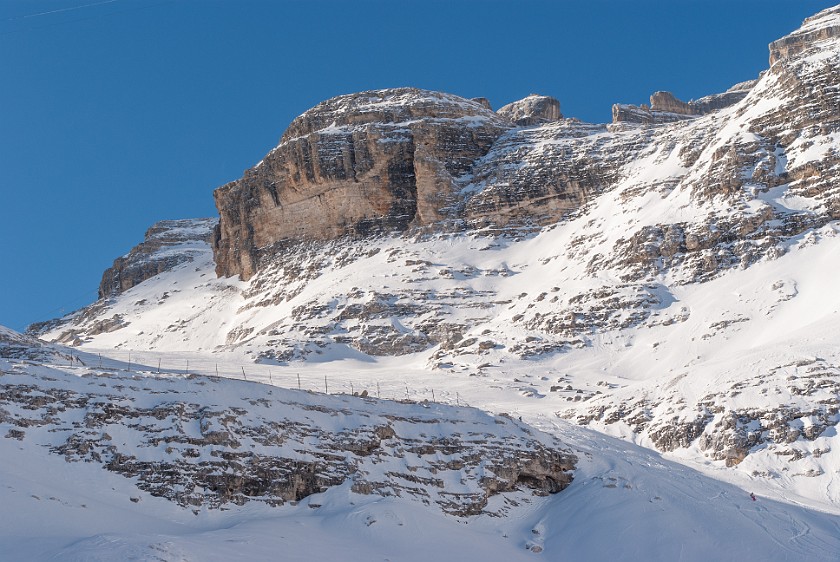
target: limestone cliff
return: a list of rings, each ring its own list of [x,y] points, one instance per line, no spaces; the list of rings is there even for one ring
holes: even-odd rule
[[[840,6],[835,6],[806,19],[798,30],[770,44],[770,54],[769,61],[771,66],[781,60],[789,58],[813,48],[816,43],[834,38],[840,37]]]
[[[374,365],[380,356],[405,355],[406,375],[383,362],[393,395],[408,395],[408,386],[473,376],[458,389],[486,401],[491,388],[542,404],[564,418],[641,439],[657,448],[736,467],[750,478],[818,479],[812,490],[836,490],[839,361],[835,335],[840,329],[840,297],[832,284],[840,248],[840,38],[830,36],[840,14],[836,7],[809,19],[803,29],[771,45],[773,65],[756,79],[688,103],[660,91],[641,112],[647,119],[592,125],[568,118],[528,125],[482,101],[408,89],[343,96],[322,104],[295,121],[278,148],[244,178],[217,192],[221,215],[215,258],[222,273],[252,275],[248,281],[214,277],[209,246],[202,259],[34,331],[46,339],[92,348],[177,353],[192,350],[243,356],[267,368],[305,371],[323,361]],[[414,232],[415,226],[429,236],[344,236],[391,229]],[[422,364],[435,378],[410,383]]]
[[[480,327],[498,317],[530,331],[524,342],[499,335],[517,355],[528,356],[578,342],[588,334],[632,327],[650,319],[650,307],[661,301],[650,286],[707,282],[729,271],[781,257],[797,241],[840,218],[840,154],[837,147],[840,136],[840,41],[829,36],[840,15],[836,7],[809,18],[802,30],[772,44],[798,45],[758,78],[695,101],[683,102],[666,92],[655,93],[645,115],[672,116],[673,120],[589,124],[559,116],[559,107],[544,96],[531,96],[492,113],[488,101],[408,88],[367,92],[330,99],[297,118],[272,152],[241,179],[215,192],[221,217],[213,247],[217,274],[250,278],[241,312],[284,305],[283,311],[236,326],[205,318],[213,347],[240,346],[265,337],[265,356],[284,361],[305,356],[311,345],[347,344],[367,355],[413,354],[440,345],[443,356],[484,345],[483,352],[496,348]],[[345,240],[346,236],[419,229],[437,235],[473,229],[492,234],[545,228],[565,232],[553,258],[573,260],[574,283],[565,305],[532,304],[508,317],[496,288],[481,285],[465,291],[466,280],[480,278],[502,284],[512,268],[505,262],[490,265],[462,264],[459,256],[442,258],[417,249],[395,250],[390,244],[414,248],[409,239]],[[60,341],[84,342],[105,333],[118,335],[142,311],[134,307],[114,308],[105,305],[32,330]],[[356,261],[365,274],[373,268],[403,279],[409,288],[375,287],[376,281],[363,277],[319,296],[306,295],[312,280],[337,272]],[[102,294],[114,294],[166,266],[139,260],[135,268],[121,261],[105,275]],[[462,299],[471,300],[471,317],[451,320],[464,305]],[[178,302],[163,289],[148,302]],[[453,286],[428,288],[429,279],[446,279]],[[233,280],[218,279],[219,291],[235,290]],[[525,116],[549,121],[534,125],[516,125]],[[168,326],[176,331],[182,320],[174,311]],[[159,346],[157,334],[143,345]],[[559,281],[545,289],[560,292]]]
[[[475,162],[511,124],[488,109],[486,104],[448,94],[409,88],[402,88],[345,95],[323,102],[294,120],[282,137],[279,145],[241,179],[217,189],[214,196],[221,217],[214,244],[218,275],[241,275],[245,280],[254,274],[261,250],[285,240],[325,240],[348,234],[363,235],[404,230],[410,226],[425,226],[447,218],[456,198],[455,179],[465,174]]]

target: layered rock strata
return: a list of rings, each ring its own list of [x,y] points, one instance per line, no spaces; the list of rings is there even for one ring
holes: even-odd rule
[[[553,437],[534,431],[508,417],[494,417],[473,409],[345,396],[329,396],[209,378],[119,374],[95,370],[71,374],[54,368],[42,375],[0,362],[0,435],[37,444],[71,462],[85,461],[134,480],[139,490],[133,501],[140,501],[140,490],[187,507],[223,508],[227,505],[259,502],[274,506],[298,501],[348,481],[354,493],[402,497],[431,504],[451,515],[468,516],[484,512],[492,495],[508,492],[543,495],[559,492],[571,483],[576,458]]]
[[[650,96],[650,105],[640,105],[614,104],[612,110],[612,124],[623,123],[635,123],[653,125],[668,123],[697,117],[708,114],[733,105],[745,98],[756,81],[750,81],[737,84],[725,92],[708,96],[687,102],[677,99],[671,92],[659,91]]]
[[[214,229],[219,221],[214,218],[205,219],[166,220],[156,223],[147,230],[144,241],[137,245],[127,254],[115,260],[111,268],[107,269],[103,274],[99,289],[99,299],[120,294],[146,280],[183,263],[192,261],[197,253],[203,252],[207,243],[212,240]]]
[[[240,275],[245,279],[254,275],[260,251],[285,240],[324,240],[342,236],[404,231],[410,226],[425,226],[445,220],[457,198],[456,179],[467,173],[473,164],[511,124],[488,109],[487,104],[448,94],[408,88],[364,92],[335,98],[324,102],[295,119],[284,134],[279,145],[241,179],[219,188],[214,195],[221,218],[214,245],[219,276]]]
[[[727,91],[685,103],[664,90],[652,94],[650,106],[615,105],[612,126],[590,125],[563,118],[557,99],[533,95],[492,112],[486,99],[468,100],[451,95],[407,88],[358,93],[329,100],[298,117],[283,136],[279,146],[241,179],[215,191],[221,220],[213,243],[218,275],[253,277],[260,259],[302,240],[328,240],[343,236],[399,232],[415,227],[441,231],[457,228],[500,228],[547,225],[562,219],[602,193],[613,189],[628,177],[628,162],[670,142],[678,148],[684,173],[673,175],[669,183],[684,183],[704,199],[718,195],[738,199],[736,186],[749,185],[755,190],[770,189],[787,182],[808,197],[827,195],[804,186],[827,174],[812,163],[792,167],[785,151],[803,146],[810,134],[823,143],[837,128],[836,70],[823,59],[807,62],[808,55],[829,47],[837,28],[837,9],[831,9],[808,19],[802,29],[770,45],[773,68],[756,80],[741,83]],[[727,124],[748,129],[755,137],[739,136],[713,154],[703,154],[702,147],[714,144]],[[705,247],[703,236],[678,225],[687,243],[677,242],[678,254]],[[741,230],[751,234],[774,217],[770,208],[766,220],[753,220]],[[638,125],[654,126],[655,132],[638,131]],[[631,235],[648,239],[656,233],[637,232]],[[808,112],[802,99],[814,101]],[[832,217],[836,203],[826,203]],[[722,119],[702,119],[720,114]]]
[[[781,60],[793,57],[803,52],[813,48],[815,43],[840,37],[840,5],[823,11],[811,17],[805,19],[800,29],[770,44],[770,52],[769,61],[771,66]]]
[[[496,113],[518,126],[531,126],[554,122],[561,120],[563,116],[560,110],[560,104],[558,100],[549,96],[544,96],[537,94],[531,94],[524,99],[513,102],[502,107]]]
[[[696,443],[700,451],[713,460],[722,461],[728,466],[738,465],[752,453],[773,454],[793,463],[807,457],[820,457],[821,451],[814,443],[818,438],[835,435],[840,418],[840,367],[819,358],[812,358],[773,368],[749,378],[739,377],[717,381],[717,387],[698,397],[693,403],[687,402],[676,384],[665,384],[651,391],[636,392],[618,391],[612,396],[596,396],[584,407],[566,412],[564,416],[580,423],[607,427],[615,424],[624,425],[635,433],[646,436],[658,450],[670,452]],[[778,397],[755,396],[748,405],[735,403],[734,399],[740,394],[757,388],[773,388]],[[822,463],[812,461],[800,463],[802,473],[812,470],[819,474],[804,474],[813,477],[823,473]]]

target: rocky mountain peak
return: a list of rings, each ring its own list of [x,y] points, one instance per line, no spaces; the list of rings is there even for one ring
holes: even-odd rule
[[[482,103],[446,93],[409,87],[388,89],[367,91],[338,96],[320,103],[293,120],[279,141],[281,145],[293,139],[321,131],[328,133],[336,128],[358,125],[408,123],[413,120],[460,119],[467,117],[478,117],[493,120],[495,116]]]
[[[694,168],[704,143],[712,143],[721,125],[702,118],[729,110],[762,139],[761,150],[774,153],[793,141],[790,133],[783,139],[767,117],[749,110],[764,103],[777,123],[786,123],[790,132],[817,121],[825,125],[837,119],[832,92],[821,87],[834,82],[831,39],[840,33],[838,8],[828,9],[807,20],[800,29],[770,45],[772,62],[808,51],[824,58],[812,61],[823,75],[803,67],[772,69],[757,80],[739,83],[726,91],[685,102],[666,90],[653,93],[649,105],[615,104],[611,127],[563,119],[557,99],[534,94],[492,112],[488,101],[411,88],[376,90],[341,96],[322,102],[293,121],[275,149],[240,179],[220,188],[214,193],[221,220],[213,243],[218,275],[250,279],[259,268],[260,261],[295,243],[417,230],[442,232],[471,228],[516,228],[546,225],[563,218],[626,177],[625,164],[661,142],[679,140],[682,167]],[[720,191],[733,196],[745,181],[721,154],[704,154],[699,167],[710,160],[714,173],[705,172],[691,182],[707,186],[694,189],[708,199]],[[798,103],[802,97],[821,98],[819,116],[805,116]],[[777,186],[784,178],[761,171],[756,177],[757,185]],[[633,133],[636,128],[667,128],[654,136]],[[735,160],[741,162],[752,149],[745,145]],[[680,130],[687,122],[698,122],[697,126]],[[794,174],[815,176],[802,169]]]
[[[497,112],[501,116],[518,126],[533,126],[557,121],[563,118],[560,108],[560,104],[558,100],[552,97],[535,94],[530,94],[529,96],[501,107]]]
[[[770,54],[769,61],[771,66],[781,60],[801,55],[812,51],[818,47],[818,43],[832,39],[840,38],[840,5],[822,11],[804,20],[803,24],[799,29],[769,45]]]
[[[621,106],[616,124],[586,124],[572,118],[516,127],[516,116],[555,115],[538,109],[542,96],[495,114],[482,101],[408,88],[359,93],[328,100],[296,119],[278,147],[241,179],[216,191],[221,218],[215,239],[215,265],[207,246],[202,260],[36,331],[46,338],[90,347],[182,352],[186,348],[243,355],[258,363],[287,368],[349,358],[371,364],[414,365],[419,373],[473,376],[549,405],[563,418],[639,436],[661,450],[688,449],[722,463],[765,470],[784,455],[802,478],[822,478],[821,491],[837,478],[825,433],[838,424],[839,355],[825,357],[814,336],[836,332],[840,302],[828,274],[840,248],[840,47],[831,38],[785,43],[787,55],[758,77],[717,94],[685,102],[665,90],[652,94],[649,106]],[[797,39],[831,28],[838,13],[830,9],[789,36]],[[421,228],[426,236],[359,235],[404,232]],[[246,281],[210,277],[213,266],[224,275],[240,274]]]

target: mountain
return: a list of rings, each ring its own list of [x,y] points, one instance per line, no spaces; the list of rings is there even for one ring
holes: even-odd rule
[[[752,500],[746,491],[665,459],[652,451],[556,420],[530,415],[543,432],[508,415],[492,416],[473,408],[430,402],[385,400],[363,395],[328,395],[223,377],[206,376],[117,361],[81,351],[64,350],[75,359],[6,360],[5,345],[0,344],[0,478],[0,503],[10,516],[0,531],[4,557],[13,560],[269,560],[281,555],[284,560],[347,558],[415,560],[441,559],[530,560],[536,555],[575,559],[745,559],[836,560],[840,517],[764,497]]]
[[[99,302],[65,317],[29,328],[30,335],[114,360],[202,375],[220,375],[291,387],[376,390],[385,398],[467,404],[497,413],[507,412],[574,445],[580,463],[573,484],[557,497],[587,497],[576,483],[606,476],[583,459],[605,455],[612,464],[626,450],[648,468],[621,468],[649,484],[651,465],[665,462],[682,482],[700,477],[690,508],[715,511],[708,497],[731,497],[733,488],[714,488],[726,481],[787,505],[803,505],[826,513],[825,517],[806,515],[815,560],[828,551],[840,506],[838,423],[840,419],[840,297],[832,284],[840,258],[840,6],[809,17],[798,30],[770,45],[770,66],[760,76],[704,98],[683,102],[666,92],[653,93],[650,105],[615,104],[610,124],[589,124],[563,116],[557,99],[534,95],[492,112],[487,101],[409,88],[363,92],[327,100],[295,119],[274,149],[240,179],[215,191],[219,219],[162,222],[103,276]],[[767,559],[802,558],[802,551],[768,553]],[[790,528],[767,530],[791,538]],[[618,511],[636,521],[639,511]]]

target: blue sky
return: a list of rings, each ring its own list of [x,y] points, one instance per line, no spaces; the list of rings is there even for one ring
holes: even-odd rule
[[[670,90],[683,99],[701,97],[754,77],[767,66],[767,43],[795,29],[804,18],[836,2],[812,0],[644,1],[406,1],[372,2],[160,0],[0,0],[0,189],[3,213],[0,222],[0,324],[20,330],[32,322],[52,318],[94,301],[102,271],[141,240],[146,229],[157,220],[215,215],[212,189],[237,178],[273,147],[291,119],[322,100],[353,91],[406,85],[489,98],[495,108],[533,92],[557,96],[564,114],[589,121],[608,122],[612,103],[643,103],[654,90]]]

